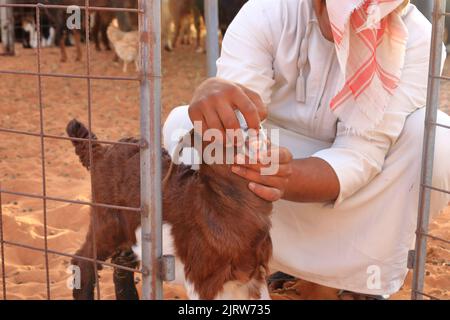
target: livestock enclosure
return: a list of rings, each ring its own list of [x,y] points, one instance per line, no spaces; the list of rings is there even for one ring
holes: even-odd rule
[[[0,293],[0,299],[71,299],[71,289],[76,271],[70,268],[70,259],[74,257],[92,262],[95,268],[105,267],[100,277],[96,274],[96,299],[114,299],[112,268],[136,272],[142,299],[181,299],[187,297],[181,287],[168,283],[163,285],[163,280],[172,278],[173,257],[162,256],[161,167],[160,160],[161,140],[161,125],[173,107],[189,103],[194,89],[206,78],[215,74],[215,62],[219,53],[219,40],[216,32],[207,32],[207,54],[197,53],[192,45],[183,46],[172,52],[161,50],[161,3],[165,0],[135,0],[136,8],[108,7],[95,0],[83,0],[84,4],[79,7],[83,16],[83,61],[74,62],[75,48],[68,46],[68,62],[60,63],[60,50],[55,47],[44,48],[39,44],[36,49],[26,49],[16,42],[13,56],[0,56]],[[450,299],[450,206],[435,220],[429,220],[429,201],[431,192],[450,192],[436,189],[431,184],[435,126],[437,109],[450,114],[450,81],[450,60],[446,62],[443,76],[439,76],[440,59],[437,48],[444,36],[445,0],[435,0],[433,19],[433,45],[424,151],[421,198],[419,207],[416,250],[409,252],[410,271],[404,289],[391,299]],[[103,140],[97,141],[105,145],[134,146],[141,150],[141,206],[135,208],[90,202],[92,181],[73,151],[71,141],[88,141],[92,160],[92,137],[85,139],[67,138],[64,132],[67,122],[75,117],[81,120]],[[98,261],[96,251],[93,259],[73,255],[88,231],[90,206],[125,210],[142,218],[143,259],[141,267],[135,270],[107,261]],[[94,12],[125,12],[139,17],[140,70],[123,73],[111,51],[97,51],[93,49],[90,18]],[[0,1],[0,8],[14,9],[16,40],[21,40],[21,15],[32,13],[36,19],[38,39],[41,39],[40,15],[47,9],[66,10],[68,5],[31,4],[26,1]],[[271,294],[274,299],[305,299],[330,297],[328,288],[312,288],[311,284],[299,280],[288,283],[285,287]],[[205,0],[207,30],[217,30],[217,0]],[[137,144],[115,141],[126,136],[141,136],[141,142]]]
[[[127,268],[119,265],[97,260],[97,253],[94,239],[93,259],[68,254],[49,249],[48,244],[47,215],[47,201],[52,201],[103,207],[130,211],[130,214],[141,214],[142,227],[143,251],[141,269],[137,270],[129,270],[142,275],[142,299],[162,299],[162,276],[160,269],[164,260],[162,256],[161,221],[161,166],[160,162],[161,144],[160,130],[161,54],[161,16],[161,0],[139,1],[137,8],[97,7],[91,5],[89,0],[85,0],[83,7],[79,5],[80,14],[83,9],[85,14],[84,21],[86,52],[86,67],[84,75],[47,73],[42,72],[41,39],[41,18],[42,10],[49,9],[69,10],[71,6],[49,3],[27,4],[23,5],[11,3],[3,4],[4,8],[35,8],[36,12],[37,36],[38,42],[36,60],[37,72],[2,71],[2,74],[24,75],[37,77],[37,83],[39,114],[39,132],[28,132],[20,130],[2,129],[2,132],[39,137],[40,141],[42,184],[41,195],[7,190],[0,186],[0,192],[4,194],[17,195],[43,200],[43,207],[44,247],[40,248],[17,242],[4,240],[3,231],[3,214],[0,210],[1,243],[3,295],[6,300],[5,245],[14,246],[42,252],[45,254],[46,292],[47,299],[51,298],[51,286],[49,264],[49,254],[55,254],[93,262],[95,271],[97,291],[97,298],[100,299],[100,284],[98,277],[97,268],[101,264],[120,269],[127,270]],[[50,77],[80,79],[85,79],[87,87],[87,112],[89,129],[92,133],[92,91],[91,84],[92,80],[127,81],[140,81],[140,129],[141,143],[135,145],[141,149],[141,185],[142,195],[140,208],[134,208],[113,206],[106,204],[52,197],[47,191],[47,175],[45,144],[46,139],[71,139],[45,133],[43,95],[43,77]],[[132,12],[137,14],[139,21],[140,75],[133,77],[95,76],[91,72],[90,29],[90,11],[109,11]],[[93,160],[92,149],[93,138],[90,134],[87,140],[89,144],[90,164]],[[126,145],[125,143],[106,141],[100,143]],[[93,220],[93,231],[97,223]],[[78,276],[74,270],[74,277]]]
[[[446,239],[429,233],[428,228],[430,217],[431,191],[450,194],[450,190],[443,190],[433,186],[433,169],[435,145],[436,133],[436,128],[441,127],[446,129],[450,129],[450,127],[437,122],[437,115],[439,108],[440,84],[441,80],[450,80],[449,77],[441,76],[442,60],[441,50],[444,37],[445,25],[445,17],[449,15],[446,11],[446,0],[435,0],[433,14],[432,18],[433,30],[430,61],[429,81],[427,103],[427,110],[425,122],[425,132],[422,165],[421,189],[419,203],[419,210],[416,234],[416,247],[414,251],[410,251],[409,256],[409,267],[414,269],[412,293],[412,299],[422,299],[425,297],[432,299],[438,299],[437,297],[424,291],[425,263],[427,255],[427,238],[433,239],[447,245],[450,245],[450,239]],[[448,261],[444,266],[449,266]]]

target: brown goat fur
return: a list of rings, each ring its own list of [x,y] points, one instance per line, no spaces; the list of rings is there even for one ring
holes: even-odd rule
[[[176,254],[184,264],[186,278],[194,287],[200,299],[213,299],[222,291],[224,284],[230,281],[237,281],[244,283],[254,280],[264,283],[272,248],[270,233],[270,216],[272,209],[272,204],[256,196],[248,189],[246,181],[232,173],[229,165],[200,165],[199,171],[194,171],[189,166],[172,164],[169,154],[164,149],[162,153],[163,177],[171,169],[163,188],[163,208],[164,222],[171,225]],[[89,160],[89,146],[87,142],[73,141],[76,151],[84,166],[90,169],[93,183],[92,197],[94,202],[121,206],[140,207],[140,155],[138,147],[118,145],[105,147],[96,142],[96,137],[92,134],[93,165]],[[98,259],[105,260],[111,257],[114,253],[126,250],[136,243],[135,231],[140,226],[140,216],[135,213],[97,207],[92,207],[91,224],[95,224],[95,236]],[[74,259],[73,263],[80,266],[82,278],[80,290],[74,290],[74,298],[79,299],[92,299],[95,279],[94,268],[91,262],[85,262]],[[67,132],[70,137],[81,138],[89,138],[89,131],[80,122],[73,120],[68,125]],[[86,241],[76,255],[92,257],[93,247],[92,227]],[[259,288],[250,294],[252,298],[259,299]],[[116,292],[129,291],[129,288],[116,288]],[[135,139],[128,138],[120,141],[139,142]],[[135,285],[129,281],[127,285]]]

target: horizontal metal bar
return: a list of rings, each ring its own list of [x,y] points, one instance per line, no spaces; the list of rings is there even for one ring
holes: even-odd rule
[[[15,242],[4,240],[3,242],[4,244],[12,246],[40,252],[47,252],[51,254],[77,259],[90,262],[97,263],[102,265],[119,269],[126,271],[134,272],[144,274],[144,270],[139,270],[123,266],[116,264],[98,260],[86,257],[75,255],[65,253],[49,249],[46,250],[38,247],[27,245]]]
[[[423,187],[429,189],[440,192],[448,194],[450,194],[450,191],[438,188],[424,184],[422,184]]]
[[[415,290],[411,290],[417,294],[430,298],[432,300],[441,300],[438,298],[433,296],[420,291]]]
[[[450,81],[450,76],[436,75],[430,75],[430,78],[439,80]]]
[[[425,236],[431,239],[438,241],[443,242],[447,244],[450,244],[450,241],[433,235],[426,233],[419,233],[423,236]]]
[[[86,75],[64,74],[52,73],[48,73],[25,71],[4,70],[0,70],[0,74],[17,75],[37,76],[46,77],[66,78],[83,79],[102,80],[125,81],[141,81],[140,77],[135,77],[113,76],[106,76]]]
[[[73,6],[69,5],[58,5],[38,3],[36,4],[0,4],[0,9],[1,7],[24,8],[35,8],[40,7],[38,8],[59,9],[66,9]],[[106,7],[84,6],[76,6],[83,10],[89,9],[87,10],[92,11],[103,11],[124,12],[139,13],[143,13],[143,11],[139,9],[135,8],[124,8]]]
[[[431,122],[426,122],[430,125],[432,125],[440,127],[447,129],[450,129],[450,126],[435,122],[429,121]]]
[[[41,137],[40,133],[31,132],[19,130],[3,128],[0,127],[0,133],[6,133],[20,135],[30,136],[37,137]],[[118,141],[98,140],[94,140],[95,143],[110,145],[129,146],[140,147],[138,148],[142,147],[142,145],[138,143],[122,142]],[[41,136],[45,138],[57,140],[73,141],[84,142],[89,142],[89,139],[81,138],[66,137],[62,136],[45,134]]]
[[[0,193],[25,197],[51,201],[74,204],[83,205],[94,207],[98,207],[111,209],[128,211],[141,213],[141,208],[137,208],[104,204],[82,201],[65,199],[61,198],[46,196],[27,193],[18,192],[0,189]]]

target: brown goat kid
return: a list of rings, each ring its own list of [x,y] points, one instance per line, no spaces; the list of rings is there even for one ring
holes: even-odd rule
[[[248,190],[246,181],[232,173],[229,165],[200,165],[200,170],[194,171],[189,166],[172,164],[169,154],[163,149],[163,177],[171,169],[163,188],[163,204],[164,222],[170,225],[177,257],[184,265],[184,271],[190,297],[199,299],[236,298],[259,299],[266,288],[266,274],[272,251],[270,233],[270,215],[272,211],[272,204],[259,198]],[[140,159],[139,148],[130,146],[102,146],[95,141],[96,137],[92,134],[93,165],[89,160],[89,146],[87,142],[73,142],[76,152],[84,166],[91,171],[93,182],[92,198],[94,202],[121,206],[140,207]],[[91,214],[91,224],[96,223],[95,237],[98,260],[105,260],[112,257],[115,263],[135,267],[137,263],[129,249],[138,242],[135,233],[140,224],[140,217],[135,213],[97,207],[93,207]],[[81,268],[81,290],[74,289],[74,298],[79,299],[92,299],[95,280],[93,263],[74,259],[73,263]],[[132,273],[115,270],[114,277],[117,299],[136,299],[137,295]],[[70,137],[81,138],[89,138],[89,132],[85,126],[74,119],[68,125],[67,132]],[[93,249],[93,235],[90,230],[83,246],[76,254],[81,256],[92,257]],[[120,141],[137,142],[138,140],[131,138]]]

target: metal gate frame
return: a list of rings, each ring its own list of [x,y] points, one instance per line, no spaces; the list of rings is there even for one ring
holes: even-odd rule
[[[445,17],[450,15],[450,13],[446,13],[446,0],[434,0],[434,5],[432,21],[433,26],[432,37],[427,102],[426,111],[422,167],[421,186],[420,190],[418,218],[416,234],[416,243],[415,250],[409,252],[409,267],[413,269],[412,300],[421,300],[425,297],[434,300],[438,298],[424,292],[424,285],[425,267],[427,252],[427,242],[428,238],[450,244],[449,240],[443,239],[429,234],[428,229],[430,213],[431,192],[434,191],[450,194],[450,190],[443,190],[432,186],[433,169],[435,150],[436,131],[437,127],[450,129],[450,127],[437,122],[437,115],[439,107],[441,80],[449,81],[450,77],[445,76],[441,76],[442,56],[442,42],[444,37],[445,21]]]
[[[208,77],[212,77],[216,76],[217,71],[216,62],[219,57],[219,39],[218,35],[219,25],[219,13],[218,0],[204,0],[205,6],[205,21],[207,32],[206,44],[207,50],[207,69]]]
[[[41,71],[40,14],[44,8],[66,10],[68,5],[28,4],[1,4],[0,7],[19,8],[35,8],[38,40],[36,71],[12,71],[0,70],[0,74],[20,76],[32,76],[37,78],[40,132],[30,132],[12,129],[0,128],[0,132],[10,134],[36,137],[40,139],[42,183],[42,194],[32,194],[3,189],[0,184],[0,249],[3,299],[7,300],[7,292],[5,264],[5,245],[41,252],[45,254],[46,292],[47,299],[51,299],[51,292],[48,256],[52,254],[92,262],[97,271],[97,264],[142,274],[142,299],[163,299],[162,280],[164,275],[161,271],[165,260],[162,255],[161,156],[161,44],[161,0],[140,0],[138,9],[90,6],[89,0],[85,0],[85,5],[79,8],[86,14],[85,24],[86,52],[87,67],[84,75],[53,73],[45,73]],[[91,80],[127,81],[140,81],[141,143],[137,144],[111,141],[95,141],[103,144],[136,146],[140,148],[141,160],[141,206],[137,208],[118,206],[53,197],[47,194],[46,181],[45,140],[50,139],[88,142],[91,164],[93,159],[92,154],[92,135],[87,139],[81,139],[45,134],[42,94],[42,77],[86,79],[88,98],[88,127],[92,133],[92,97]],[[47,201],[52,201],[122,210],[141,215],[142,227],[142,254],[141,269],[137,270],[98,260],[94,242],[93,258],[82,257],[49,249],[47,227]],[[92,11],[136,12],[139,16],[141,73],[136,77],[122,77],[91,75],[89,19]],[[3,230],[1,194],[7,194],[43,200],[44,248],[41,248],[5,240]],[[97,272],[95,272],[97,298],[100,299],[100,288]],[[97,224],[93,220],[93,230]]]

